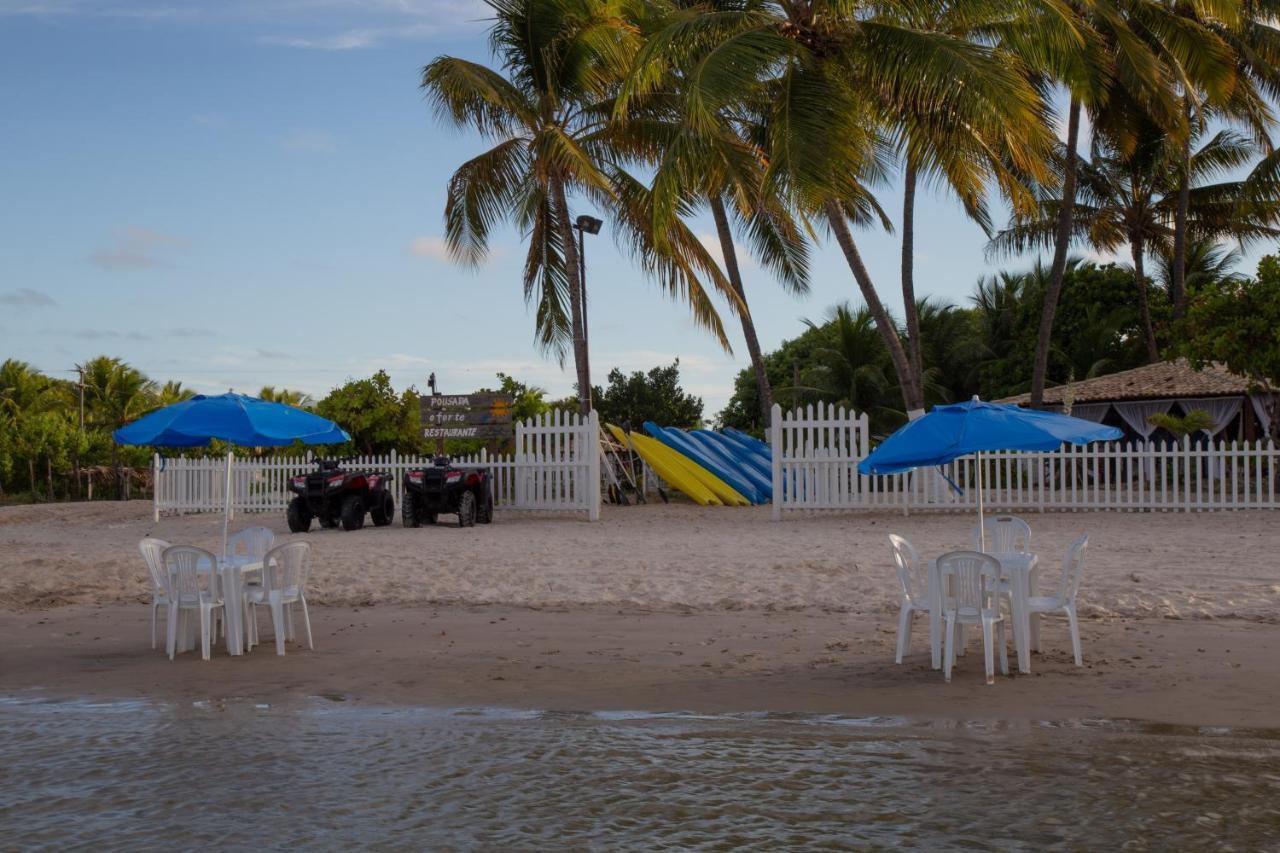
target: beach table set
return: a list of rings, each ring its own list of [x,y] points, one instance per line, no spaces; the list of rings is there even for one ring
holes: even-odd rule
[[[161,540],[144,539],[140,546],[153,580],[152,640],[155,645],[155,620],[158,607],[168,604],[170,625],[185,611],[200,610],[203,653],[207,660],[212,614],[216,610],[224,620],[229,654],[239,655],[256,640],[256,624],[242,622],[243,615],[262,605],[271,608],[278,654],[284,654],[284,636],[292,637],[292,609],[300,603],[309,645],[312,636],[303,592],[309,564],[309,545],[296,541],[271,549],[275,535],[261,527],[236,534],[247,548],[247,557],[240,557],[235,548],[229,549],[229,527],[233,509],[232,449],[227,449],[221,553],[217,555],[191,546],[172,546]],[[201,395],[157,410],[112,433],[118,444],[171,448],[204,447],[216,440],[244,447],[282,447],[300,443],[310,445],[345,444],[351,436],[333,422],[303,409],[233,393],[211,396]],[[179,640],[189,648],[193,641],[189,613],[179,639],[170,629],[170,652]],[[267,575],[270,582],[246,582],[246,577]]]
[[[982,453],[998,451],[1054,451],[1066,444],[1080,445],[1121,438],[1119,429],[1052,412],[981,401],[976,396],[969,402],[935,406],[931,412],[912,420],[891,435],[857,465],[860,475],[900,474],[924,467],[941,466],[968,455],[975,456],[978,523],[974,533],[971,551],[955,551],[928,561],[923,590],[916,577],[920,567],[916,552],[902,536],[889,536],[903,589],[897,660],[900,664],[909,636],[912,613],[923,610],[929,613],[932,668],[943,668],[949,681],[955,654],[943,655],[943,642],[953,649],[957,637],[945,634],[943,619],[960,623],[955,633],[962,634],[966,623],[983,625],[988,683],[992,683],[992,628],[1003,634],[1005,624],[1001,601],[1007,599],[1020,672],[1030,673],[1030,652],[1038,643],[1038,614],[1060,612],[1068,617],[1075,661],[1082,664],[1075,604],[1088,537],[1083,535],[1068,547],[1058,588],[1054,596],[1038,596],[1038,557],[1030,551],[1030,527],[1023,521],[1010,516],[997,517],[991,526],[985,517]],[[1004,669],[1004,644],[998,644]]]

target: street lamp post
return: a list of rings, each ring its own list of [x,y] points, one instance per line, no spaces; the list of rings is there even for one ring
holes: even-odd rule
[[[585,251],[584,234],[589,233],[593,235],[598,234],[603,224],[603,220],[583,214],[577,217],[574,227],[578,232],[579,249],[578,254],[579,268],[580,300],[582,308],[582,319],[584,343],[587,339],[587,296],[585,270]]]
[[[584,235],[588,233],[594,235],[598,234],[603,224],[602,220],[585,214],[578,216],[573,226],[578,232],[578,251],[579,293],[581,309],[582,332],[584,349],[589,353],[588,334],[587,305],[587,298],[585,266],[585,248]],[[588,408],[591,408],[591,388],[579,389],[579,393],[583,399],[587,401]]]

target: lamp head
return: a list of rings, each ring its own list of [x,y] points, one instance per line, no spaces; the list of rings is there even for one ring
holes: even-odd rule
[[[577,217],[575,227],[580,231],[594,235],[598,234],[603,224],[603,220],[583,214]]]

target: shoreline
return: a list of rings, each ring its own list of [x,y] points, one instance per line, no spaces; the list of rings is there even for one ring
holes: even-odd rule
[[[12,697],[217,703],[245,699],[277,705],[311,697],[369,707],[496,708],[558,712],[796,713],[931,720],[1061,721],[1106,719],[1186,726],[1222,726],[1258,730],[1280,729],[1280,682],[1274,675],[1280,632],[1237,621],[1083,620],[1086,667],[1072,665],[1064,625],[1045,625],[1045,654],[1033,656],[1033,674],[983,683],[980,644],[973,637],[950,685],[929,666],[925,628],[919,624],[911,653],[900,667],[893,662],[894,626],[887,621],[851,623],[846,614],[749,612],[689,614],[615,609],[537,610],[502,607],[312,607],[316,651],[292,643],[280,659],[270,641],[243,658],[232,658],[219,650],[208,663],[189,653],[171,662],[145,640],[149,624],[145,607],[105,606],[0,614],[0,693]]]

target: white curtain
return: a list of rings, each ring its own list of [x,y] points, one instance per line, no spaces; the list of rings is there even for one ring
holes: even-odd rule
[[[1276,394],[1254,394],[1251,399],[1254,410],[1258,420],[1262,427],[1263,433],[1262,438],[1267,438],[1270,434],[1270,413],[1269,408]]]
[[[1113,404],[1117,412],[1127,424],[1146,441],[1156,428],[1148,422],[1148,418],[1153,415],[1168,413],[1173,401],[1169,400],[1157,401],[1117,402]]]
[[[1070,416],[1098,423],[1102,421],[1110,409],[1112,404],[1108,402],[1100,403],[1076,404],[1071,409]]]
[[[1226,428],[1231,421],[1240,411],[1243,401],[1242,397],[1218,397],[1214,398],[1201,398],[1178,400],[1180,405],[1185,413],[1197,409],[1205,411],[1214,418],[1214,426],[1211,430],[1201,430],[1211,437],[1216,436]]]

